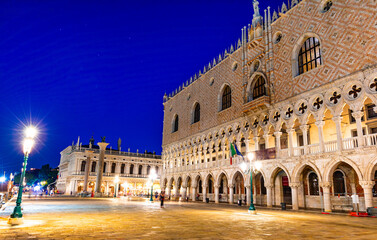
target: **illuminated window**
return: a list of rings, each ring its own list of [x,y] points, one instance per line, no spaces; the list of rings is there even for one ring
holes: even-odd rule
[[[302,46],[300,50],[298,58],[298,62],[299,74],[301,74],[316,68],[322,64],[321,51],[320,47],[320,43],[318,39],[314,37],[310,37],[312,38],[308,38]]]
[[[255,84],[253,90],[253,100],[266,95],[266,91],[265,82],[264,78],[262,76],[258,76],[255,81]]]
[[[231,88],[228,86],[226,86],[223,92],[222,97],[222,105],[221,110],[224,110],[230,107],[231,107]]]

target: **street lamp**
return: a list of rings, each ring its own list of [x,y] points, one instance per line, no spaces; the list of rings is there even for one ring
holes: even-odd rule
[[[118,188],[119,178],[118,176],[115,176],[114,183],[115,183],[114,196],[115,197],[117,197],[117,192]]]
[[[254,170],[252,164],[252,159],[253,161],[255,157],[254,153],[251,153],[251,152],[247,154],[247,158],[248,158],[250,163],[248,168],[247,164],[245,162],[241,163],[241,169],[247,174],[249,171],[250,173],[250,197],[251,201],[249,209],[250,214],[251,213],[256,214],[256,209],[253,202],[253,190],[252,177],[252,173]],[[255,162],[255,168],[259,171],[261,167],[261,163],[259,162]]]
[[[23,189],[26,168],[28,157],[34,144],[34,138],[36,137],[37,133],[37,129],[32,126],[31,126],[27,128],[26,128],[24,133],[25,135],[23,142],[24,161],[21,176],[19,183],[19,187],[18,194],[16,202],[16,206],[8,221],[8,224],[14,225],[18,225],[23,223],[23,215],[21,210],[21,206]]]
[[[153,202],[153,184],[155,179],[157,179],[157,175],[155,169],[151,169],[151,171],[149,177],[151,181],[151,192],[150,201]]]

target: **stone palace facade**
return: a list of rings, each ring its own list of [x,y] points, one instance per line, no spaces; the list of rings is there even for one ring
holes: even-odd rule
[[[377,0],[289,0],[289,6],[283,3],[279,13],[266,8],[261,16],[257,0],[253,0],[254,12],[252,22],[242,29],[242,36],[235,45],[231,46],[207,65],[201,71],[170,94],[164,96],[164,116],[161,187],[174,198],[187,196],[193,201],[207,198],[211,201],[235,203],[239,199],[251,201],[250,176],[240,169],[241,158],[235,158],[231,166],[229,158],[230,143],[234,143],[245,157],[250,153],[254,153],[253,166],[260,165],[260,169],[253,168],[253,199],[256,204],[272,207],[285,203],[295,209],[315,208],[327,211],[352,209],[351,195],[358,195],[361,210],[377,205],[377,40]]]
[[[98,190],[101,194],[106,196],[114,194],[115,186],[115,179],[119,178],[118,191],[119,195],[145,195],[150,193],[151,185],[151,181],[149,177],[151,170],[154,169],[157,175],[157,179],[155,179],[153,187],[154,191],[160,191],[159,180],[162,168],[161,156],[155,154],[145,153],[136,153],[114,150],[105,146],[106,150],[104,149],[102,173]],[[80,144],[69,146],[61,152],[61,158],[59,166],[59,171],[57,183],[57,190],[61,193],[68,195],[74,195],[84,192],[90,193],[95,192],[98,175],[101,149],[98,145],[91,144],[84,146]]]

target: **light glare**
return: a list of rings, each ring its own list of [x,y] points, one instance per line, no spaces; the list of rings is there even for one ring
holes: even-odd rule
[[[28,138],[35,138],[37,134],[37,129],[35,128],[36,127],[30,126],[26,128],[25,131],[25,136]]]
[[[24,154],[28,154],[30,153],[32,148],[34,144],[34,140],[30,138],[26,138],[25,140],[24,138],[23,144],[23,148]]]

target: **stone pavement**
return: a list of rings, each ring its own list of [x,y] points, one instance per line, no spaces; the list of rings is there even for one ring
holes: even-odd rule
[[[23,203],[25,224],[19,227],[9,227],[6,223],[7,218],[13,209],[14,203],[0,213],[0,239],[152,239],[370,239],[377,239],[377,218],[358,218],[341,215],[325,215],[314,213],[270,210],[264,209],[259,210],[257,215],[248,215],[246,207],[235,207],[224,205],[197,203],[187,203],[167,202],[166,207],[161,209],[158,203],[150,203],[144,200],[136,201],[124,198],[116,199],[80,199],[57,198],[40,200],[24,199]]]

